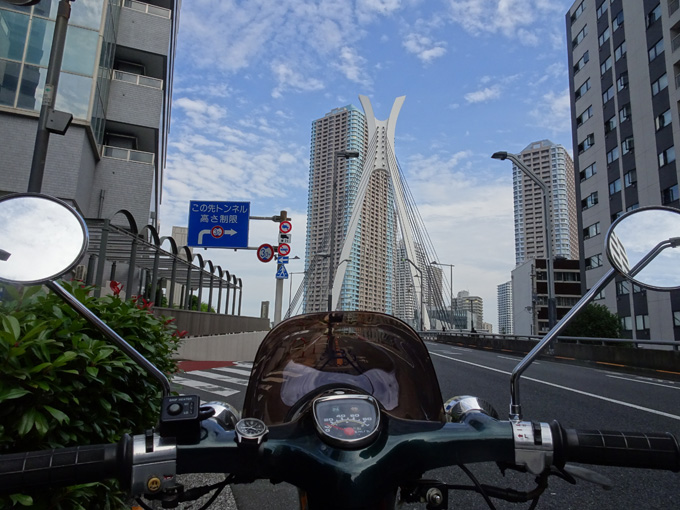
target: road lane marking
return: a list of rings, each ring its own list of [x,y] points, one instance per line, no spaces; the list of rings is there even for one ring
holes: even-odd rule
[[[613,375],[607,375],[607,377],[620,379],[628,381],[646,384],[659,386],[673,389],[680,390],[680,387],[653,382],[640,379],[632,379],[625,377]]]
[[[524,379],[546,385],[583,395],[620,405],[655,414],[680,421],[680,416],[649,408],[626,402],[583,391],[530,377],[522,376]],[[437,356],[443,357],[454,361],[474,366],[488,370],[508,375],[511,375],[511,372],[506,371],[463,360],[448,357],[441,354],[431,353]]]
[[[206,378],[213,379],[218,381],[246,386],[248,385],[248,379],[244,379],[232,377],[213,372],[199,371],[193,371],[189,373],[193,376],[198,376]]]
[[[218,367],[213,370],[217,370],[221,372],[226,372],[233,373],[245,376],[249,378],[251,374],[251,371],[242,369],[226,367]]]
[[[237,393],[239,393],[239,390],[228,389],[203,382],[189,379],[182,377],[174,376],[172,383],[184,387],[188,387],[200,390],[209,393],[219,395],[224,397],[228,397]]]
[[[517,362],[521,361],[524,358],[518,357],[512,357],[499,355],[496,357],[500,358],[510,360]],[[531,364],[537,365],[541,364],[541,362],[534,362]]]

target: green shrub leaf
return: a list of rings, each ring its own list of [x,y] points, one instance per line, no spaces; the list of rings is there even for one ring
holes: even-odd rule
[[[14,504],[19,504],[23,506],[33,506],[33,499],[31,496],[23,494],[13,494],[9,496],[11,500]]]
[[[60,424],[63,424],[64,422],[68,423],[70,420],[68,416],[66,414],[59,410],[47,405],[44,406],[45,411],[46,410],[56,419],[58,420]]]
[[[25,389],[19,388],[11,388],[0,391],[0,402],[13,399],[19,398],[25,395],[30,393],[30,391]]]

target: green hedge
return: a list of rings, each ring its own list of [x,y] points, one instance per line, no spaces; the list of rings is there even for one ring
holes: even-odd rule
[[[125,433],[139,433],[155,425],[159,416],[161,390],[157,382],[58,297],[37,286],[21,288],[4,286],[0,306],[0,454],[84,444],[114,443]],[[173,356],[179,345],[180,336],[170,320],[155,317],[148,309],[150,304],[142,300],[123,301],[117,295],[94,299],[90,294],[91,288],[60,282],[75,296],[163,372],[172,375],[177,369]],[[124,508],[124,498],[113,481],[63,489],[0,497],[0,509],[23,505],[33,508]]]

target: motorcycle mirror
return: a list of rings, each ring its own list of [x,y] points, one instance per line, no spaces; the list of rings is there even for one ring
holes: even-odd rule
[[[0,281],[17,284],[40,284],[56,278],[71,270],[81,259],[87,247],[88,239],[87,227],[81,217],[68,205],[60,200],[46,195],[30,193],[10,195],[0,198]]]
[[[663,207],[645,207],[623,216],[614,222],[608,232],[605,243],[607,256],[611,264],[618,272],[638,285],[649,289],[666,291],[680,288],[680,249],[670,249],[680,247],[680,211]]]

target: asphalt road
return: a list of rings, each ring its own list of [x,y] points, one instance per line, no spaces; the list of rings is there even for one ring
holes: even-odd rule
[[[520,384],[523,419],[549,422],[555,419],[568,428],[656,432],[670,431],[680,438],[680,380],[639,373],[630,374],[619,371],[558,363],[538,361],[525,372]],[[576,486],[553,477],[537,508],[542,509],[642,509],[680,509],[680,474],[659,471],[589,466],[592,470],[609,478],[614,489],[606,491],[597,485],[580,480]],[[485,399],[495,407],[502,420],[507,417],[510,395],[509,374],[520,359],[515,356],[428,342],[444,400],[455,395],[474,395]],[[271,485],[267,480],[248,485],[234,485],[224,496],[229,502],[210,508],[234,508],[234,502],[239,510],[272,510],[297,508],[296,489],[288,484]],[[244,382],[233,382],[248,373],[248,363],[236,367],[185,374],[193,386],[182,391],[199,393],[204,400],[224,400],[241,409],[245,387]],[[469,467],[481,483],[529,491],[533,486],[533,477],[509,471],[504,478],[494,464],[477,464]],[[488,508],[479,495],[466,492],[450,492],[449,508]],[[470,485],[469,481],[459,468],[453,467],[425,474],[427,478],[434,478],[450,483]],[[527,508],[529,504],[512,504],[494,500],[497,509],[514,508]],[[425,508],[421,506],[405,505],[401,508]]]

